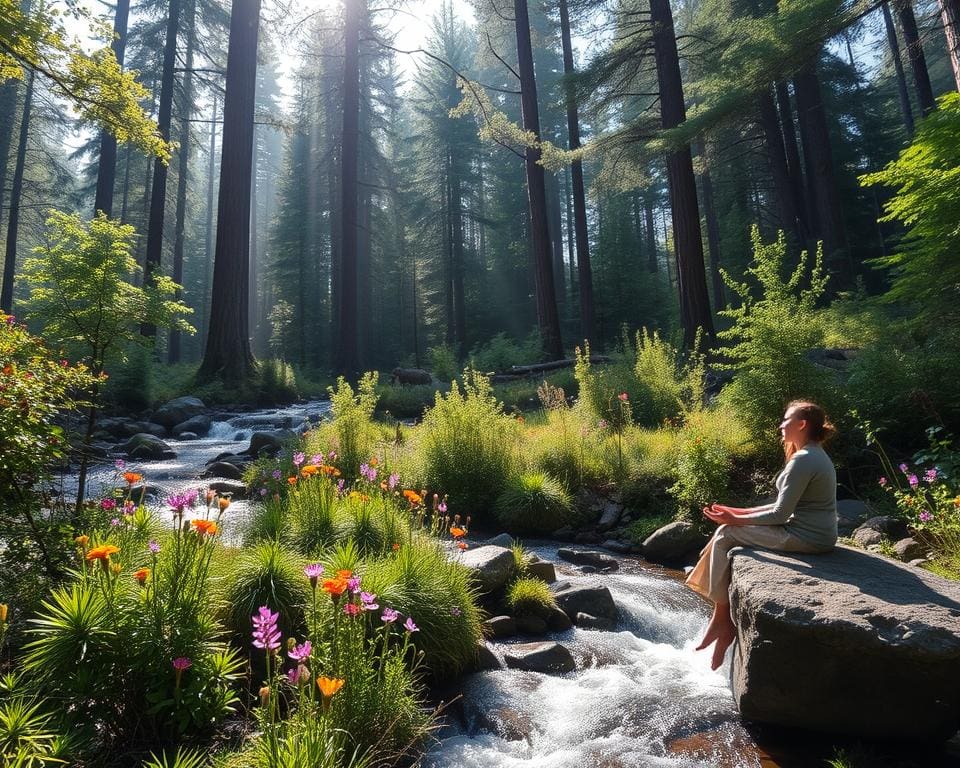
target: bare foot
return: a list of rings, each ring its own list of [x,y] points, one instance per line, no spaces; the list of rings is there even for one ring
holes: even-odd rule
[[[726,651],[733,642],[736,636],[735,630],[732,626],[729,630],[722,633],[717,637],[711,661],[711,669],[715,671],[723,664]]]
[[[729,604],[723,604],[715,604],[714,610],[704,636],[696,650],[703,650],[723,635],[734,630],[729,611]]]

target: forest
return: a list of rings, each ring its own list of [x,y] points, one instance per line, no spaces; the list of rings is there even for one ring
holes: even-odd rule
[[[918,572],[931,591],[953,596],[960,562],[960,0],[135,0],[0,0],[0,635],[0,751],[4,765],[172,768],[583,765],[828,765],[838,768],[948,764],[960,749],[937,729],[911,752],[856,724],[808,743],[752,727],[735,709],[727,683],[692,652],[703,610],[676,597],[683,571],[713,528],[699,510],[723,499],[750,504],[768,495],[784,459],[777,428],[787,403],[815,400],[832,418],[842,546]],[[544,672],[511,660],[512,642],[551,637],[574,648],[544,682],[500,676]],[[599,572],[611,595],[609,616],[569,609],[569,596]],[[635,676],[662,663],[695,682],[692,692]],[[589,642],[614,630],[634,633],[637,658]],[[577,700],[618,713],[621,721],[565,721]],[[631,712],[656,698],[655,714],[637,724]],[[608,553],[562,554],[566,545],[601,547]]]

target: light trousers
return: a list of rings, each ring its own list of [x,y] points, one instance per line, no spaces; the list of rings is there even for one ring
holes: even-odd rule
[[[739,546],[756,547],[787,552],[808,553],[821,553],[830,550],[812,544],[791,533],[782,525],[721,525],[701,552],[699,560],[687,578],[686,583],[690,588],[715,603],[729,603],[730,569],[730,550]]]

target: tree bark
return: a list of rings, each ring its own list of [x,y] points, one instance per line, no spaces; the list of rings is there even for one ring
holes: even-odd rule
[[[458,356],[462,357],[466,351],[466,318],[464,276],[464,243],[462,181],[456,168],[452,163],[450,185],[451,191],[450,204],[452,246],[452,291],[454,307],[454,331]]]
[[[341,145],[341,216],[340,291],[336,365],[337,373],[354,378],[359,372],[357,340],[357,321],[358,177],[359,101],[359,31],[362,0],[345,0],[344,65],[342,94],[343,106],[343,127]]]
[[[781,228],[794,240],[796,246],[800,248],[806,247],[806,233],[802,231],[795,194],[795,187],[791,181],[787,157],[775,104],[769,90],[760,94],[758,101],[760,123],[764,134],[769,162],[780,211]]]
[[[931,83],[914,13],[910,0],[898,0],[897,11],[906,46],[908,58],[910,62],[915,87],[922,114],[925,115],[934,110],[936,106]]]
[[[179,148],[172,278],[179,285],[183,285],[183,270],[185,239],[185,227],[191,134],[190,123],[193,107],[193,63],[195,43],[195,24],[196,4],[195,0],[187,0],[186,17],[187,38],[182,86],[182,97],[178,135],[180,144]],[[168,363],[175,364],[181,361],[181,333],[175,328],[170,330],[168,349]],[[180,299],[182,293],[178,290],[174,298]]]
[[[852,268],[847,251],[843,223],[841,202],[836,188],[830,138],[815,62],[810,62],[794,76],[794,84],[802,135],[804,154],[808,161],[809,181],[815,203],[820,239],[823,245],[825,263],[846,282],[853,279]]]
[[[558,306],[562,306],[566,291],[566,277],[564,269],[563,234],[560,186],[556,174],[545,175],[548,208],[549,228],[551,234],[555,293]]]
[[[960,0],[940,0],[941,19],[944,27],[948,55],[954,77],[956,90],[960,91]]]
[[[144,270],[144,285],[148,284],[154,272],[159,272],[162,260],[163,236],[168,166],[159,158],[155,158],[153,165],[153,174]],[[181,11],[181,0],[170,0],[169,5],[158,112],[158,130],[164,140],[169,142],[170,132],[178,31]],[[151,324],[144,324],[141,331],[143,335],[152,337],[156,335],[156,328]]]
[[[553,276],[550,235],[547,214],[544,167],[539,164],[541,150],[537,147],[527,147],[525,151],[525,161],[531,241],[536,292],[538,325],[542,336],[544,353],[550,359],[560,359],[563,355],[563,349]],[[527,0],[514,0],[514,12],[521,94],[523,127],[540,139],[539,111],[532,51]]]
[[[15,119],[19,97],[19,89],[20,81],[14,78],[10,78],[0,84],[0,212],[4,207],[4,203],[6,187],[6,179],[15,124]],[[29,0],[22,0],[20,10],[25,16],[29,14],[31,4]]]
[[[117,157],[117,142],[114,136],[106,131],[100,131],[100,148],[97,183],[95,196],[94,213],[101,211],[112,217]],[[130,0],[117,0],[113,30],[112,48],[117,61],[122,69],[124,63]]]
[[[692,346],[699,328],[712,340],[715,336],[706,279],[696,186],[689,144],[670,152],[667,157],[668,185],[670,197],[682,323],[685,345]],[[683,123],[686,117],[682,82],[672,14],[668,0],[651,0],[651,21],[654,27],[653,41],[660,95],[661,122],[664,129],[671,129]]]
[[[14,281],[16,272],[17,244],[21,201],[31,114],[34,88],[35,72],[31,69],[28,76],[22,111],[16,161],[10,197],[2,287],[0,291],[0,310],[9,314],[12,310]]]
[[[243,385],[252,376],[255,366],[249,340],[248,282],[249,229],[260,0],[234,0],[231,17],[224,109],[216,243],[210,322],[204,357],[197,375],[199,380],[219,378],[233,386]]]
[[[583,173],[581,161],[577,160],[570,165],[577,260],[577,269],[580,309],[580,326],[581,334],[585,340],[593,340],[595,333],[595,326],[592,275],[587,224]],[[559,8],[560,14],[564,72],[567,79],[565,91],[569,149],[574,150],[581,147],[578,110],[573,85],[570,79],[575,72],[567,0],[560,0]]]
[[[786,83],[778,80],[774,86],[784,147],[799,227],[806,241],[811,237],[815,226],[813,219],[812,208],[808,204],[805,185],[791,103]]]
[[[211,292],[212,268],[214,260],[214,215],[215,197],[214,193],[216,177],[216,131],[218,111],[218,95],[214,91],[208,146],[205,240],[202,303],[202,313],[200,325],[201,338],[206,338],[207,330],[209,323],[209,316]]]
[[[889,45],[894,66],[897,85],[899,105],[908,137],[912,137],[915,129],[913,114],[908,92],[896,31],[888,4],[885,0],[881,4],[887,39]]]
[[[701,174],[701,192],[703,201],[704,215],[707,227],[707,237],[712,284],[714,292],[713,299],[713,306],[719,308],[726,306],[723,280],[720,272],[721,254],[719,225],[714,202],[713,190],[705,144],[700,140],[696,151],[702,160],[703,170]]]

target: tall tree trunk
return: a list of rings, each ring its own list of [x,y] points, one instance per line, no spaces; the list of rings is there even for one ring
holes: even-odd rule
[[[887,40],[890,49],[895,71],[900,109],[908,137],[912,137],[915,129],[913,114],[908,92],[896,31],[888,2],[881,2],[881,8],[884,21]]]
[[[576,264],[574,220],[569,167],[564,170],[564,181],[563,190],[565,209],[566,238],[567,256],[569,271],[568,283],[570,291],[569,298],[571,304],[575,300],[576,282],[575,274]]]
[[[907,53],[910,63],[919,105],[924,116],[936,108],[932,87],[913,9],[910,0],[897,0],[897,12],[906,45]]]
[[[214,213],[215,197],[214,193],[216,176],[216,141],[218,109],[218,95],[215,90],[213,100],[208,146],[205,237],[202,304],[202,313],[200,325],[201,338],[206,338],[207,330],[209,323],[209,311],[210,307],[212,270],[214,259]]]
[[[563,349],[553,276],[550,239],[547,212],[544,168],[539,163],[542,151],[537,147],[527,147],[525,151],[525,161],[531,241],[536,292],[538,325],[542,336],[544,353],[548,359],[560,359],[563,355]],[[539,111],[531,42],[527,0],[514,0],[514,14],[518,56],[523,124],[524,129],[540,139]]]
[[[955,88],[960,92],[960,0],[940,0],[941,19],[944,27],[948,54],[955,82]]]
[[[234,0],[231,17],[224,108],[216,244],[210,321],[204,357],[197,375],[199,380],[218,378],[235,386],[248,382],[254,371],[254,362],[249,339],[248,288],[248,269],[250,208],[260,0]]]
[[[796,246],[801,248],[806,247],[806,234],[802,231],[796,203],[795,188],[791,181],[786,152],[775,105],[769,89],[760,94],[758,101],[760,122],[764,135],[770,167],[779,206],[781,228],[793,239]]]
[[[659,270],[659,261],[657,253],[656,236],[654,221],[654,215],[652,195],[649,191],[643,195],[645,224],[646,244],[648,271],[656,274]]]
[[[811,206],[808,205],[796,129],[794,124],[793,111],[787,86],[784,81],[777,81],[774,86],[784,147],[799,227],[805,241],[810,239],[815,228]]]
[[[195,42],[195,24],[196,4],[195,0],[186,0],[186,28],[187,36],[182,87],[182,100],[180,108],[179,148],[172,278],[176,284],[183,285],[183,277],[186,211],[191,133],[191,120],[193,108],[193,66]],[[168,362],[172,364],[180,362],[181,356],[181,333],[176,329],[171,329],[168,346]],[[179,289],[174,297],[180,299]]]
[[[130,182],[131,156],[132,152],[131,147],[128,143],[124,149],[124,171],[123,188],[121,205],[120,222],[127,223],[128,218],[128,213]]]
[[[560,188],[556,175],[552,173],[546,176],[546,184],[548,208],[549,228],[552,238],[552,247],[554,278],[555,289],[558,305],[562,305],[566,290],[566,277],[564,269],[563,234]]]
[[[372,196],[369,180],[369,161],[361,154],[361,166],[365,178],[363,184],[359,186],[359,196],[357,238],[357,257],[358,355],[359,371],[370,367],[371,356],[375,351],[373,347],[373,317],[377,308],[373,300],[372,289],[372,243],[371,230]]]
[[[715,337],[706,279],[697,194],[690,147],[686,147],[670,152],[667,158],[668,184],[672,214],[681,316],[685,345],[692,346],[699,328],[711,339]],[[650,10],[653,27],[653,41],[660,95],[661,121],[664,129],[671,129],[683,123],[686,117],[682,82],[671,8],[668,0],[651,0]]]
[[[146,243],[146,252],[144,274],[144,284],[148,284],[153,274],[161,270],[168,167],[160,158],[155,158],[153,165],[153,175]],[[164,140],[169,141],[171,121],[178,31],[181,11],[181,0],[170,0],[169,4],[158,113],[158,130]],[[144,324],[141,331],[143,335],[152,337],[156,335],[156,328],[151,324]]]
[[[357,344],[357,322],[358,176],[359,96],[360,81],[359,68],[359,34],[362,0],[345,0],[344,61],[342,96],[343,104],[343,124],[341,146],[341,226],[340,291],[336,367],[337,372],[352,377],[360,373]]]
[[[0,212],[3,211],[6,187],[6,175],[7,175],[19,96],[19,89],[20,81],[14,78],[10,78],[0,83]],[[30,0],[22,0],[20,10],[25,17],[29,14],[31,5]]]
[[[794,82],[799,118],[804,144],[804,156],[808,159],[809,181],[816,207],[817,219],[820,227],[819,236],[823,243],[825,263],[847,283],[853,276],[843,227],[842,208],[835,181],[830,138],[815,62],[810,62],[795,75]]]
[[[10,314],[12,309],[14,281],[16,272],[17,244],[19,224],[19,219],[31,115],[35,76],[35,72],[31,69],[28,76],[22,111],[16,161],[10,197],[2,287],[0,291],[0,310]]]
[[[108,216],[112,216],[117,156],[117,142],[113,135],[105,131],[100,132],[100,148],[97,183],[95,197],[94,212],[102,211]],[[113,30],[112,48],[118,63],[122,69],[124,63],[128,21],[130,4],[129,0],[117,0]]]
[[[570,165],[577,260],[577,270],[580,310],[580,328],[582,337],[587,340],[593,340],[595,329],[592,276],[586,213],[585,195],[582,164],[580,160],[576,160]],[[581,147],[578,110],[572,78],[575,72],[567,0],[561,0],[559,4],[564,71],[566,77],[565,92],[569,149],[575,150]]]
[[[442,251],[444,256],[443,271],[443,288],[445,331],[445,345],[454,349],[456,340],[455,323],[455,311],[453,291],[453,260],[452,241],[451,168],[452,163],[451,150],[448,146],[444,160],[443,190],[444,194],[441,210],[442,231],[441,235]]]
[[[711,276],[714,293],[713,298],[714,307],[721,308],[726,305],[723,280],[720,272],[721,254],[719,225],[715,208],[712,182],[709,169],[710,165],[704,142],[698,141],[697,154],[702,158],[701,191],[703,200],[704,216],[707,227],[707,235]]]
[[[450,206],[451,210],[452,260],[452,291],[454,306],[454,329],[458,356],[462,358],[466,351],[466,317],[464,279],[464,249],[462,184],[459,173],[456,169],[452,167]]]
[[[257,239],[258,217],[258,139],[259,127],[255,125],[254,129],[253,150],[251,162],[252,166],[251,180],[250,225],[250,231],[248,261],[249,265],[248,270],[249,277],[248,294],[246,298],[248,305],[248,313],[250,320],[251,343],[252,349],[256,355],[255,341],[257,324],[257,300],[260,279],[257,268],[258,260],[258,244]]]

